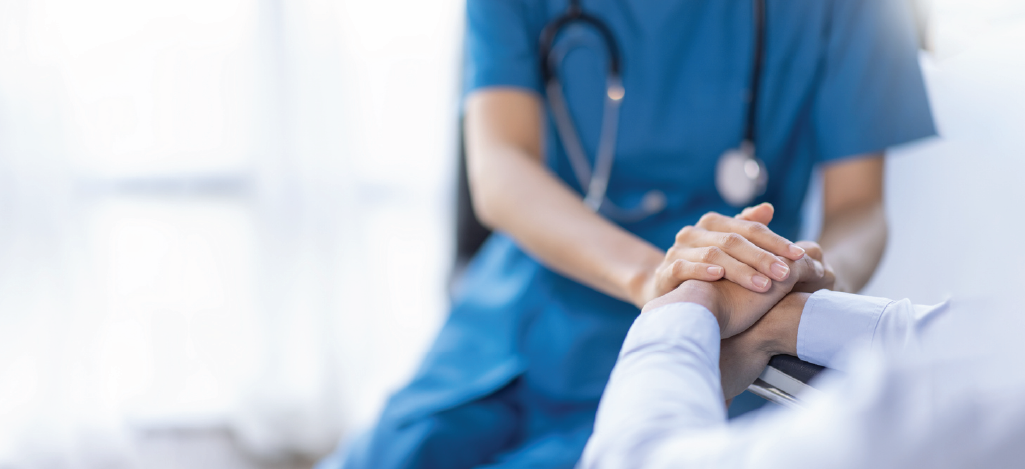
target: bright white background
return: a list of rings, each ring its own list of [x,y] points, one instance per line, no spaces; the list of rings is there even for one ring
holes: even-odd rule
[[[129,467],[134,431],[158,427],[226,427],[257,455],[323,454],[348,430],[368,424],[391,389],[408,376],[444,316],[446,275],[452,252],[450,209],[454,187],[462,2],[455,1],[414,2],[235,0],[169,1],[0,0],[0,467],[92,467],[87,461],[116,461]]]
[[[406,380],[445,315],[445,284],[452,253],[452,214],[463,2],[456,0],[381,2],[358,0],[132,0],[0,0],[0,467],[146,467],[132,456],[132,432],[153,427],[219,427],[229,429],[255,455],[322,454],[341,437],[371,422],[389,392]],[[922,57],[942,138],[893,152],[887,186],[892,239],[883,265],[866,292],[927,302],[1019,290],[1025,275],[1022,134],[1025,123],[1025,2],[936,0],[931,11],[935,54]]]

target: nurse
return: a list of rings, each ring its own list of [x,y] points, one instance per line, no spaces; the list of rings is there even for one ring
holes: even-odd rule
[[[622,86],[613,164],[603,199],[619,207],[649,207],[639,216],[615,218],[584,200],[590,189],[576,174],[566,148],[573,145],[557,130],[550,92],[541,78],[539,42],[546,25],[567,12],[568,0],[468,0],[465,129],[473,203],[479,218],[496,231],[468,267],[446,323],[413,380],[390,399],[376,426],[344,452],[321,463],[321,468],[573,468],[592,430],[596,408],[626,333],[642,305],[688,279],[727,279],[759,293],[790,275],[776,255],[798,260],[805,253],[793,241],[801,224],[800,209],[813,167],[822,168],[824,185],[824,227],[820,241],[826,262],[833,266],[838,290],[857,291],[870,279],[887,242],[883,203],[883,154],[887,148],[934,134],[908,2],[893,0],[582,0],[582,10],[605,24],[618,49]],[[571,44],[556,63],[560,88],[580,146],[594,169],[603,127],[610,56],[598,28],[574,24],[559,31],[554,44]],[[741,213],[715,185],[722,154],[740,146],[751,135],[761,170],[769,176],[749,205],[770,202]],[[764,5],[764,28],[756,27],[760,5]]]

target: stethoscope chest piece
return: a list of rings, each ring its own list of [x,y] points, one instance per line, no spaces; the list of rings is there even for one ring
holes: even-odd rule
[[[756,198],[765,192],[768,180],[768,174],[767,169],[762,161],[755,157],[753,144],[745,140],[739,148],[734,148],[727,151],[720,157],[717,163],[715,179],[716,188],[721,196],[726,202],[735,207],[744,207],[748,205]]]

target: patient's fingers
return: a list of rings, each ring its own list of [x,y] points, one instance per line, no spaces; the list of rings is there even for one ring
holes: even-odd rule
[[[796,282],[816,282],[822,279],[825,275],[825,267],[821,262],[810,256],[793,263],[794,273]]]
[[[795,265],[795,275],[798,281],[794,286],[793,291],[798,292],[806,292],[811,293],[823,289],[834,289],[836,279],[835,274],[831,267],[826,262],[820,262],[813,257],[813,252],[810,248],[807,258],[810,262],[810,266],[811,274],[807,273],[809,267],[803,266],[800,269]],[[821,251],[818,256],[821,258]]]
[[[814,259],[821,262],[823,259],[823,253],[821,248],[819,244],[815,242],[811,241],[800,241],[794,244],[796,244],[806,251],[807,254]]]
[[[735,218],[760,223],[767,226],[770,223],[774,215],[774,208],[771,204],[766,202],[759,205],[745,208],[741,213],[735,216]]]
[[[727,233],[735,233],[742,236],[758,247],[774,255],[782,256],[794,260],[800,259],[806,253],[801,247],[778,235],[762,223],[741,218],[728,217],[714,212],[709,212],[700,219],[696,226],[706,230]],[[753,216],[758,216],[757,210],[749,213]]]

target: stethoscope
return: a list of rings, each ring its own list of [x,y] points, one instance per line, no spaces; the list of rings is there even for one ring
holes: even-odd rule
[[[621,78],[621,62],[620,51],[610,28],[599,19],[583,11],[578,0],[570,0],[567,11],[544,27],[540,39],[540,67],[556,129],[569,159],[572,170],[585,193],[584,202],[589,208],[610,218],[626,222],[638,221],[665,210],[667,197],[661,190],[649,190],[635,207],[623,208],[610,201],[606,194],[614,160],[620,107],[626,93]],[[558,66],[572,49],[586,45],[580,40],[568,40],[556,45],[555,40],[560,31],[572,24],[588,25],[597,32],[608,54],[608,70],[599,142],[594,167],[590,166],[568,108],[558,76]],[[755,154],[755,127],[764,49],[763,40],[765,25],[764,0],[753,0],[755,27],[755,49],[751,88],[748,98],[747,120],[744,138],[738,147],[727,150],[719,159],[716,166],[715,186],[726,202],[736,207],[745,206],[765,192],[768,177],[765,165]]]

